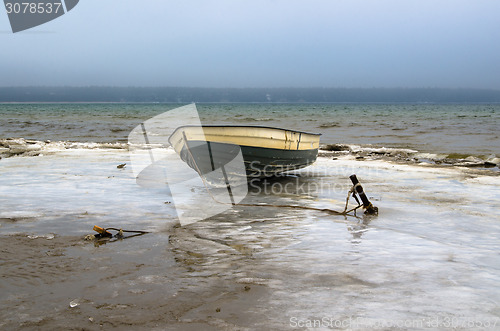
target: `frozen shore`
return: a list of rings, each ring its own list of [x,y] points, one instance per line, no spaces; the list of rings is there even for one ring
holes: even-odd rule
[[[244,201],[253,203],[300,204],[317,207],[342,208],[349,185],[348,176],[356,172],[373,203],[381,209],[378,217],[337,217],[316,211],[281,208],[236,207],[212,218],[183,227],[178,225],[167,194],[160,190],[146,190],[136,185],[129,167],[128,152],[123,148],[66,148],[34,157],[6,157],[0,160],[0,245],[3,256],[0,263],[0,329],[115,329],[226,330],[298,329],[316,321],[357,321],[352,330],[383,324],[388,328],[397,323],[440,323],[435,329],[443,328],[447,321],[457,323],[456,329],[469,329],[469,325],[500,325],[500,243],[500,178],[494,170],[408,161],[393,162],[389,151],[355,152],[325,151],[315,164],[281,180],[289,188],[311,188],[306,192],[280,190],[269,195],[253,189]],[[95,225],[151,231],[145,235],[99,246],[82,239]]]

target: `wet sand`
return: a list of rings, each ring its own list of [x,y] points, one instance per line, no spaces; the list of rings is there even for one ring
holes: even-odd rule
[[[134,329],[203,330],[238,329],[253,328],[257,325],[265,325],[265,317],[253,314],[251,309],[267,299],[268,288],[248,278],[237,280],[222,279],[216,274],[190,278],[189,274],[193,273],[193,265],[203,258],[203,254],[189,251],[173,255],[173,250],[167,248],[168,234],[149,234],[143,237],[111,243],[98,247],[78,236],[35,237],[21,234],[0,237],[1,257],[0,264],[0,304],[3,308],[0,313],[0,330],[60,329],[71,330]]]
[[[118,165],[126,162],[126,151],[71,151],[39,158],[9,158],[2,161],[8,177],[4,176],[3,203],[11,208],[0,213],[0,330],[62,329],[75,330],[137,330],[272,330],[305,329],[309,321],[358,321],[358,325],[344,324],[341,329],[369,329],[379,323],[421,323],[403,329],[444,329],[447,321],[457,322],[454,328],[466,330],[471,326],[500,325],[499,216],[499,178],[496,170],[416,164],[412,162],[397,163],[373,156],[327,154],[295,177],[284,178],[281,186],[290,188],[291,192],[252,194],[243,202],[298,204],[321,208],[342,209],[350,184],[347,176],[355,172],[380,212],[377,218],[332,216],[318,211],[238,206],[212,218],[182,227],[165,213],[165,196],[148,195],[136,185],[127,167],[117,170]],[[97,246],[83,238],[95,225],[152,231],[145,235]],[[309,184],[311,190],[301,195],[300,189]]]

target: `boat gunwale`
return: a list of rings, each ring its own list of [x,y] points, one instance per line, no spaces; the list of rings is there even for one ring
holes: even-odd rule
[[[227,127],[234,128],[254,128],[273,129],[283,131],[287,131],[299,133],[303,134],[307,134],[316,136],[320,136],[323,134],[319,133],[314,133],[302,131],[291,129],[287,129],[275,127],[266,126],[248,125],[184,125],[176,128],[172,134],[172,135],[179,129],[189,127],[221,127],[219,128]]]

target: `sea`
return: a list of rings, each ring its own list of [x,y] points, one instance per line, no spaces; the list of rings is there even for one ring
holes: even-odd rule
[[[421,152],[444,154],[452,153],[488,156],[493,155],[500,156],[500,136],[497,131],[500,126],[500,104],[240,104],[215,104],[197,104],[197,109],[204,124],[258,125],[280,127],[323,134],[320,142],[327,144],[352,144],[414,149]],[[93,104],[78,103],[67,104],[0,104],[0,138],[19,138],[59,141],[92,142],[127,142],[127,137],[131,130],[139,123],[169,110],[182,106],[178,104]]]
[[[404,329],[499,329],[500,322],[500,104],[342,104],[230,103],[196,104],[202,124],[251,125],[284,128],[322,134],[320,155],[313,165],[280,177],[249,186],[243,205],[236,205],[206,219],[185,226],[179,225],[173,201],[168,189],[160,187],[149,188],[138,185],[131,169],[128,140],[129,133],[142,122],[183,105],[178,104],[66,103],[0,103],[0,237],[23,236],[30,240],[51,240],[55,237],[82,236],[91,233],[94,225],[150,232],[141,236],[85,249],[70,254],[105,254],[109,257],[133,258],[140,252],[156,264],[155,273],[134,281],[134,286],[161,293],[155,300],[186,293],[204,293],[215,283],[233,282],[242,286],[263,286],[267,295],[217,319],[220,329],[379,329],[383,330]],[[59,307],[49,289],[32,301],[45,304],[29,309],[13,294],[36,291],[36,287],[54,285],[15,283],[2,278],[0,300],[3,325],[12,326],[16,318],[37,320]],[[371,201],[379,210],[378,216],[364,215],[362,209],[345,216],[328,213],[320,209],[344,210],[347,197],[350,207],[358,205],[348,194],[352,185],[348,177],[356,174]],[[90,297],[90,285],[82,281],[63,305],[76,298],[84,305],[98,305],[100,301],[119,304],[122,296],[113,295],[130,286],[132,280],[122,277],[113,282],[113,291]],[[8,142],[21,139],[34,147],[27,153],[9,154]],[[182,324],[200,321],[200,310],[191,310],[176,317]],[[247,319],[237,319],[238,314],[252,317]]]

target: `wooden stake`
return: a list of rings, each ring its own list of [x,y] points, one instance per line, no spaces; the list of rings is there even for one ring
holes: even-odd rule
[[[378,208],[372,205],[372,204],[368,199],[364,192],[363,188],[359,182],[355,174],[354,174],[349,177],[351,180],[354,186],[354,193],[358,195],[363,203],[363,207],[365,210],[365,214],[375,215],[378,214]]]

